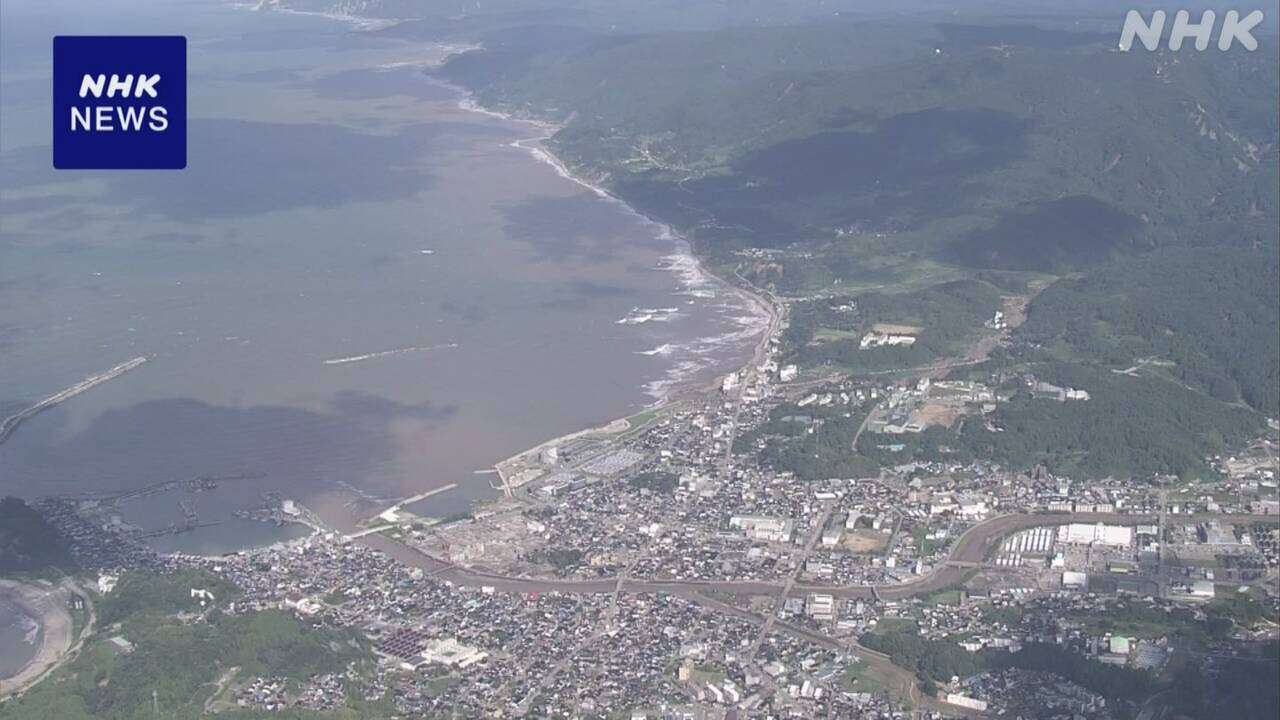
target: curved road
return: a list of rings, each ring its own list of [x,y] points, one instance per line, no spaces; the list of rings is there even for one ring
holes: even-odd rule
[[[1158,524],[1159,516],[1094,513],[1060,513],[1052,514],[1013,514],[998,516],[972,526],[956,540],[946,561],[925,575],[905,583],[890,585],[806,585],[789,581],[671,580],[618,577],[583,580],[510,576],[453,564],[381,535],[368,535],[359,541],[444,580],[461,585],[488,586],[507,592],[615,593],[625,589],[632,592],[669,592],[706,606],[743,617],[761,626],[764,633],[771,626],[823,646],[853,652],[915,709],[943,710],[948,715],[979,716],[983,714],[922,695],[912,670],[895,666],[890,657],[861,646],[854,638],[845,644],[822,634],[778,620],[771,612],[768,618],[712,597],[708,593],[723,593],[735,595],[783,595],[825,592],[841,597],[892,600],[930,593],[963,581],[969,570],[982,564],[1007,535],[1027,528],[1075,523],[1104,523],[1120,525]],[[1232,515],[1180,515],[1179,520],[1193,522],[1216,519],[1221,521],[1280,524],[1280,516]]]
[[[994,517],[971,527],[956,540],[946,561],[928,573],[905,583],[885,585],[828,585],[795,583],[788,589],[783,581],[755,580],[716,580],[637,578],[560,579],[506,575],[455,564],[381,535],[370,535],[358,540],[411,566],[420,568],[440,579],[463,585],[482,585],[509,592],[613,593],[621,588],[633,592],[667,592],[675,594],[718,592],[739,595],[776,595],[786,588],[789,595],[803,595],[812,592],[830,593],[839,597],[892,600],[930,593],[961,582],[973,567],[980,565],[1006,535],[1033,527],[1079,523],[1104,523],[1120,525],[1158,524],[1158,516],[1098,513],[1056,513],[1052,514],[1011,514]],[[1213,519],[1229,523],[1246,522],[1280,523],[1280,516],[1204,514],[1177,517],[1180,521],[1195,522]]]

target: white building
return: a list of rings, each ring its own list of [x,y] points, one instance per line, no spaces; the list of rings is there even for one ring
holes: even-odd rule
[[[443,638],[430,641],[422,652],[421,655],[425,662],[440,664],[452,667],[466,668],[486,658],[487,653],[476,648],[462,644],[455,638]]]
[[[734,391],[738,387],[739,381],[738,374],[735,372],[728,375],[723,379],[721,388],[723,393],[728,394]]]
[[[981,712],[985,712],[988,706],[986,701],[955,693],[947,693],[944,697],[945,702],[949,704],[956,705]]]
[[[1133,531],[1131,527],[1102,524],[1074,523],[1058,527],[1058,541],[1066,544],[1083,545],[1091,545],[1095,544],[1116,547],[1127,547],[1133,542]]]
[[[315,615],[321,611],[324,607],[317,601],[308,597],[291,598],[284,599],[282,604],[286,609],[290,609],[300,616],[307,617]]]
[[[771,542],[786,542],[790,540],[792,533],[792,521],[772,517],[754,516],[732,516],[729,523],[730,528],[743,530],[749,538]]]
[[[805,609],[806,614],[815,619],[821,621],[829,621],[834,618],[835,612],[835,601],[833,595],[824,593],[813,593],[808,596]]]
[[[864,349],[887,346],[899,346],[908,347],[914,344],[916,339],[913,335],[880,333],[874,331],[868,333],[862,337],[859,344],[860,349]]]

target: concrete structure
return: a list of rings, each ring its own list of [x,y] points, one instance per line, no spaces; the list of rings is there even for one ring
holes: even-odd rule
[[[476,648],[462,644],[455,638],[441,638],[428,641],[420,655],[425,662],[445,665],[451,667],[465,668],[486,658],[487,653]]]
[[[1133,528],[1125,526],[1109,525],[1101,523],[1093,524],[1073,523],[1058,527],[1058,541],[1065,544],[1084,545],[1101,545],[1115,547],[1127,547],[1133,542]]]
[[[860,349],[864,349],[888,346],[899,346],[908,347],[912,345],[916,342],[916,338],[911,335],[880,333],[872,331],[862,337],[859,344]]]
[[[97,586],[98,592],[105,595],[113,591],[119,580],[118,576],[107,574],[103,574],[97,578]]]
[[[1191,597],[1206,600],[1210,600],[1214,598],[1216,594],[1215,586],[1213,582],[1209,580],[1200,580],[1192,584],[1189,593]]]
[[[829,621],[834,618],[835,612],[835,601],[833,595],[822,593],[811,593],[808,597],[805,609],[806,614],[815,619],[821,621]]]
[[[946,703],[963,707],[980,712],[986,712],[988,705],[986,701],[981,700],[957,693],[940,693],[942,699]]]
[[[540,453],[540,461],[545,465],[556,465],[559,461],[559,449],[555,446],[547,446],[542,449]]]
[[[752,516],[733,516],[729,523],[730,528],[743,530],[749,538],[771,542],[786,542],[790,540],[792,533],[792,521],[772,517]]]

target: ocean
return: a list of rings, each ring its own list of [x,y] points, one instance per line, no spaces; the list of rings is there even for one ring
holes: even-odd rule
[[[156,531],[193,516],[213,525],[149,540],[159,549],[214,554],[271,542],[299,532],[233,515],[280,497],[295,498],[339,525],[372,514],[403,497],[457,483],[414,509],[442,517],[494,495],[484,469],[547,439],[640,411],[674,391],[705,382],[746,362],[766,320],[744,297],[703,272],[679,237],[558,170],[536,147],[543,128],[467,109],[462,92],[432,81],[425,72],[452,49],[381,36],[376,25],[205,0],[76,1],[15,0],[0,7],[0,417],[13,413],[135,356],[149,361],[24,421],[0,447],[0,492],[32,499],[52,495],[106,498],[162,483],[209,476],[217,487],[199,491],[186,482],[117,503],[120,521]],[[182,34],[188,36],[188,169],[181,171],[55,171],[51,168],[49,69],[54,34]]]
[[[10,677],[23,669],[35,655],[40,646],[42,629],[37,619],[31,617],[24,609],[0,591],[0,678]]]

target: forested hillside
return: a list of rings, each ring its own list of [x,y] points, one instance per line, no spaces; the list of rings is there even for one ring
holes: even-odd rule
[[[572,53],[533,51],[537,35],[497,36],[493,48],[460,57],[444,70],[448,77],[473,85],[486,103],[565,121],[553,144],[559,153],[646,209],[694,230],[705,249],[807,243],[857,245],[870,233],[897,233],[897,251],[923,251],[960,266],[1054,271],[1076,269],[1162,244],[1203,244],[1211,226],[1215,243],[1256,240],[1274,217],[1275,73],[1260,53],[1184,55],[1115,52],[1110,35],[1003,26],[969,27],[883,22],[648,35],[581,41]]]
[[[421,3],[417,0],[287,0],[288,6],[401,19],[381,32],[406,39],[474,43],[434,72],[470,90],[482,105],[559,124],[547,145],[574,170],[685,234],[712,268],[793,301],[785,351],[792,362],[850,373],[879,373],[965,357],[993,334],[994,311],[1025,308],[1025,324],[1012,330],[986,370],[1008,375],[1074,376],[1106,392],[1087,406],[1058,406],[1015,399],[999,412],[1009,431],[986,436],[977,422],[915,438],[894,458],[871,446],[862,457],[833,456],[832,463],[890,462],[938,448],[1018,466],[1040,463],[1074,474],[1203,472],[1205,455],[1239,446],[1280,411],[1277,206],[1280,84],[1273,25],[1262,28],[1258,52],[1121,52],[1115,47],[1123,15],[1108,3],[914,3],[700,2],[635,4],[574,0]],[[920,328],[917,344],[863,352],[858,338],[877,322]]]
[[[1275,244],[1259,244],[1253,247],[1167,249],[1113,263],[1089,275],[1060,281],[1044,292],[1031,306],[1024,337],[1062,352],[1120,366],[1135,362],[1135,358],[1152,358],[1163,364],[1154,366],[1180,382],[1226,403],[1243,402],[1275,418],[1280,400],[1276,361],[1280,354],[1280,273]]]
[[[963,354],[1006,301],[1029,301],[1026,320],[996,364],[1002,371],[1075,378],[1099,398],[1084,406],[1014,400],[998,413],[1008,431],[994,434],[971,422],[958,434],[931,432],[907,443],[906,455],[944,446],[954,455],[987,457],[1017,468],[1045,462],[1057,471],[1085,475],[1204,472],[1204,457],[1243,442],[1277,412],[1278,296],[1276,71],[1273,35],[1257,53],[1118,52],[1115,48],[1116,21],[1105,13],[1027,16],[1018,22],[970,16],[966,22],[922,10],[917,17],[835,16],[821,23],[670,32],[637,29],[603,32],[584,20],[495,29],[484,37],[484,49],[459,54],[441,70],[442,76],[471,88],[484,104],[561,123],[549,145],[567,162],[638,208],[683,230],[712,265],[795,300],[786,351],[794,361],[857,373],[912,367]],[[857,338],[877,321],[921,327],[918,344],[860,352]]]

